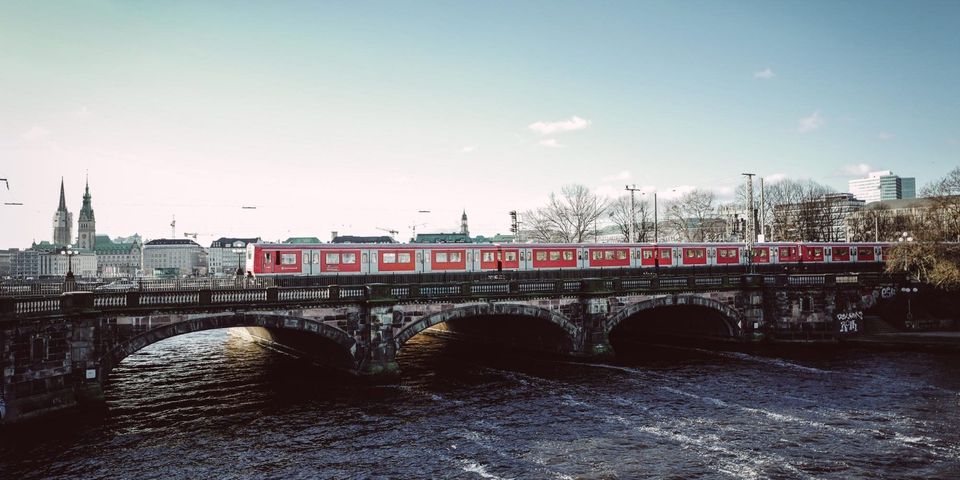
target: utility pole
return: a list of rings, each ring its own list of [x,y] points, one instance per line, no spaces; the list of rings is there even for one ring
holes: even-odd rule
[[[764,181],[763,177],[760,177],[760,240],[766,243],[765,218],[765,212]]]
[[[630,192],[630,197],[631,201],[630,206],[630,213],[629,236],[628,243],[632,243],[636,241],[635,228],[636,223],[635,218],[635,192],[640,189],[636,189],[635,185],[628,185],[624,188]]]
[[[753,247],[756,240],[755,217],[753,197],[753,188],[752,177],[756,174],[750,173],[742,173],[746,180],[746,190],[748,215],[746,229],[746,237],[745,239],[747,260],[750,266],[752,274],[753,260]]]

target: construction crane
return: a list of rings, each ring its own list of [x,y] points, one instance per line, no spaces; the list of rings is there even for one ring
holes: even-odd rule
[[[0,178],[0,181],[4,182],[8,191],[10,190],[9,183],[9,181],[8,180],[4,178]]]
[[[395,238],[398,235],[399,231],[391,229],[389,229],[381,227],[374,227],[378,230],[384,231],[390,233],[391,237]]]

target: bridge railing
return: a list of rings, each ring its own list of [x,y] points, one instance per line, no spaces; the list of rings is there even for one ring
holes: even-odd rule
[[[213,309],[229,306],[254,307],[311,304],[346,303],[370,301],[432,300],[482,298],[491,298],[681,292],[749,288],[799,288],[876,286],[880,281],[892,282],[891,278],[875,274],[827,274],[726,275],[669,277],[658,276],[542,280],[511,280],[416,284],[387,284],[298,287],[261,287],[242,289],[207,289],[159,291],[101,292],[74,292],[45,297],[0,298],[0,318],[27,316],[52,316],[84,310],[106,312]]]

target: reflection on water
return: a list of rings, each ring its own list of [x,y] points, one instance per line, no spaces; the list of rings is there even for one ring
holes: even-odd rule
[[[606,365],[514,356],[426,335],[414,337],[401,354],[402,377],[394,384],[372,385],[333,375],[307,363],[248,342],[221,330],[174,337],[128,357],[115,371],[106,390],[107,408],[102,412],[85,412],[82,419],[60,420],[4,433],[0,443],[0,477],[5,478],[517,478],[655,478],[670,474],[678,478],[846,478],[882,475],[889,478],[954,478],[960,464],[960,356],[934,354],[848,351],[787,356],[769,356],[688,348],[644,346],[644,355]]]

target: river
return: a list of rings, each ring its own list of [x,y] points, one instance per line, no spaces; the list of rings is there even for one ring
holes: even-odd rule
[[[401,376],[395,384],[371,385],[328,373],[304,361],[249,342],[223,329],[170,338],[131,355],[115,370],[106,389],[106,407],[77,419],[48,421],[0,433],[0,479],[388,478],[539,479],[610,478],[956,478],[960,469],[960,355],[909,352],[835,351],[780,355],[714,351],[683,347],[638,346],[645,354],[605,364],[588,364],[490,351],[432,335],[418,335],[400,353]]]

